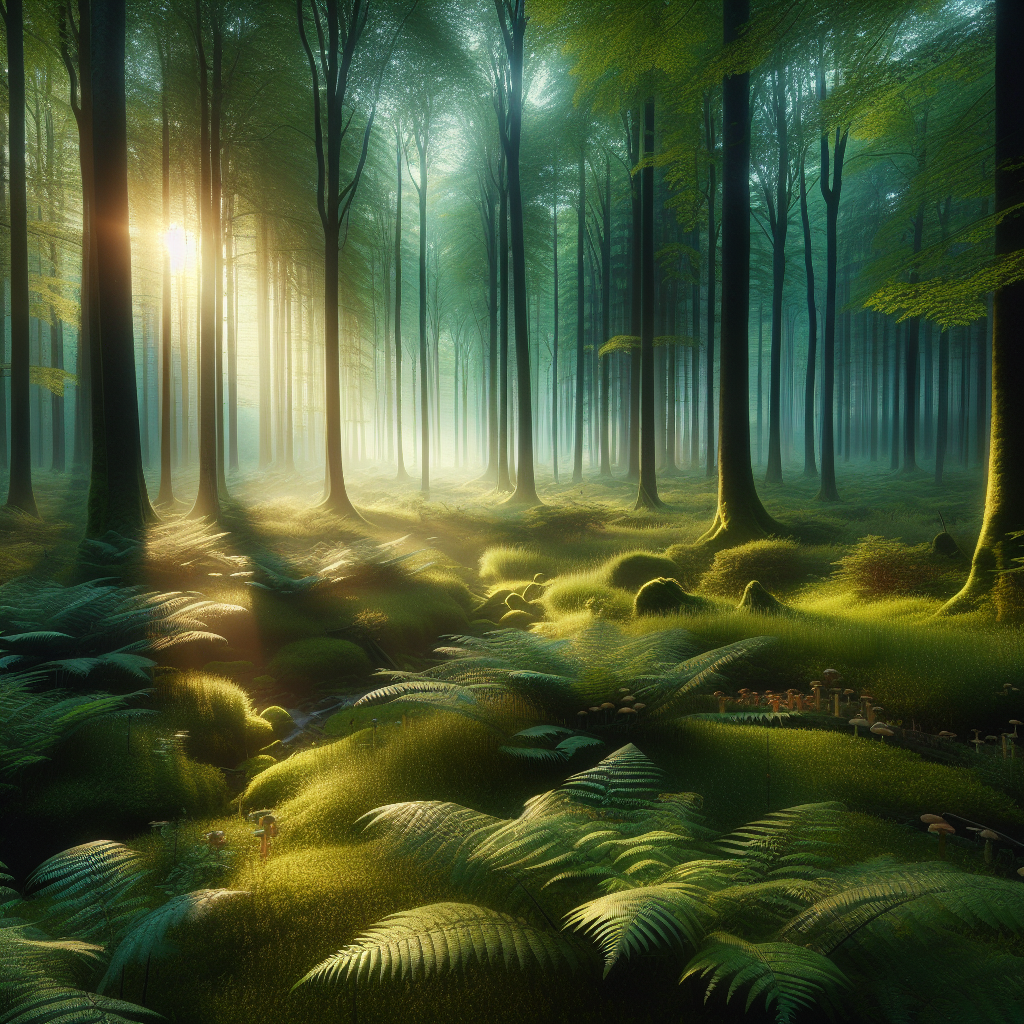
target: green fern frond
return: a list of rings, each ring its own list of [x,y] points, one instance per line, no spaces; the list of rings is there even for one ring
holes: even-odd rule
[[[705,1002],[720,982],[731,981],[725,998],[728,1002],[742,988],[750,985],[745,1008],[748,1012],[755,1001],[763,996],[767,1010],[774,1004],[776,1024],[791,1024],[796,1013],[814,1007],[824,995],[836,997],[851,986],[848,979],[828,958],[813,950],[787,942],[751,943],[739,937],[722,932],[715,932],[708,936],[706,943],[690,961],[680,979],[680,983],[697,974],[708,980]]]
[[[474,964],[502,964],[507,967],[574,970],[581,963],[576,950],[561,934],[537,927],[522,919],[471,904],[455,903],[438,903],[391,915],[372,927],[353,943],[327,958],[296,983],[293,989],[312,981],[332,983],[353,981],[357,983],[374,978],[379,981],[417,980],[465,969]]]
[[[638,953],[697,944],[703,936],[703,924],[711,915],[706,903],[708,891],[698,884],[678,883],[644,886],[614,892],[583,904],[566,915],[566,926],[595,937],[604,956],[606,977],[618,959]]]
[[[0,1019],[0,1024],[123,1024],[143,1018],[164,1018],[159,1013],[131,1003],[64,986],[45,986],[18,1000],[12,1008]]]
[[[883,916],[898,912],[901,919],[910,920],[922,927],[940,928],[951,923],[970,928],[1006,929],[1015,933],[1024,932],[1024,905],[1018,883],[995,877],[973,874],[943,867],[936,868],[918,865],[877,873],[815,903],[790,921],[782,932],[783,937],[810,944],[829,955],[860,930]]]
[[[721,839],[717,845],[724,853],[745,858],[752,867],[756,863],[761,871],[781,875],[805,876],[807,870],[818,873],[832,862],[822,855],[837,838],[841,813],[846,809],[837,801],[799,805],[774,812],[760,820],[748,823]]]
[[[119,976],[122,969],[129,964],[145,962],[151,955],[160,955],[167,932],[182,923],[196,921],[206,916],[216,906],[229,899],[251,895],[247,891],[224,889],[205,889],[176,896],[160,907],[143,916],[124,937],[117,946],[106,973],[98,986],[98,991],[102,992],[114,977]]]

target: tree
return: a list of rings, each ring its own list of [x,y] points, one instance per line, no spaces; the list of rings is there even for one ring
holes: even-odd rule
[[[720,343],[718,508],[713,524],[700,540],[718,547],[740,544],[782,531],[780,526],[764,509],[754,485],[751,463],[749,420],[749,357],[748,350],[750,235],[750,108],[749,71],[723,76],[722,215],[722,282]],[[726,47],[737,42],[749,17],[749,0],[725,0],[723,7],[723,42]]]
[[[534,470],[532,394],[530,367],[523,202],[520,174],[520,158],[522,123],[524,44],[526,24],[526,0],[494,0],[507,60],[507,72],[504,83],[508,114],[507,123],[498,118],[502,149],[505,155],[508,178],[517,379],[518,383],[517,434],[518,445],[515,490],[508,500],[513,505],[540,505],[536,489]]]
[[[1020,277],[996,288],[993,302],[991,416],[989,448],[989,468],[984,519],[966,585],[942,609],[945,614],[969,611],[996,589],[1017,587],[1017,599],[1002,601],[999,612],[1007,618],[1020,616],[1019,580],[1024,549],[1024,477],[1019,469],[1024,462],[1024,421],[1019,408],[1019,383],[1024,377],[1024,347],[1019,342],[1019,326],[1024,320],[1024,279]],[[996,259],[1017,256],[1024,250],[1024,132],[1024,77],[1019,73],[1024,59],[1024,6],[1012,0],[996,0],[995,136],[996,140],[995,186],[995,211],[1004,214],[995,226]]]
[[[32,484],[29,379],[29,335],[30,331],[25,131],[25,82],[23,0],[0,0],[0,11],[6,30],[9,109],[10,192],[11,370],[11,419],[9,487],[6,506],[38,517]]]
[[[402,410],[402,329],[401,325],[402,305],[402,197],[403,169],[402,165],[403,149],[400,125],[395,125],[396,173],[396,199],[394,253],[395,283],[394,302],[395,399],[395,419],[397,470],[396,480],[400,483],[410,479],[405,467]]]
[[[94,174],[92,203],[93,219],[94,290],[99,336],[95,347],[99,355],[101,377],[93,382],[93,402],[101,402],[104,455],[102,473],[97,475],[95,462],[90,487],[90,536],[113,530],[127,536],[138,536],[155,517],[148,498],[143,472],[136,385],[129,220],[125,42],[125,0],[91,0],[92,140]]]

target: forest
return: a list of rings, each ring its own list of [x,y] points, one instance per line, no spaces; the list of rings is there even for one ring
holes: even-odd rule
[[[0,1024],[310,1024],[621,1024],[1024,1024],[1024,511],[1024,2],[1001,0],[0,0],[0,488]]]

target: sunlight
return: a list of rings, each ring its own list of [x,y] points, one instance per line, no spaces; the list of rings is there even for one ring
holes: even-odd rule
[[[163,235],[164,244],[170,257],[172,271],[179,272],[184,268],[187,256],[187,240],[186,233],[180,225],[174,224]]]

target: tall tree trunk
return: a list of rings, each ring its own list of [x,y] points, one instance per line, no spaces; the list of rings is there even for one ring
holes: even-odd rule
[[[174,502],[171,473],[172,350],[172,314],[171,259],[169,246],[170,218],[170,136],[168,102],[167,57],[161,42],[159,52],[161,67],[161,130],[162,224],[165,243],[163,247],[161,289],[160,372],[160,479],[157,502],[161,506],[172,506]]]
[[[402,406],[402,256],[401,250],[402,232],[402,188],[403,180],[402,157],[402,146],[400,130],[396,128],[395,136],[396,148],[396,206],[394,252],[395,278],[394,311],[395,393],[395,420],[397,471],[396,479],[402,483],[410,477],[405,467],[404,450]]]
[[[558,200],[557,183],[552,209],[552,246],[553,268],[553,287],[552,300],[553,326],[551,372],[551,430],[553,479],[555,484],[559,484],[559,457],[558,434],[559,425],[558,410],[558,364],[559,318],[558,269],[558,227],[557,210]],[[553,173],[557,175],[557,158],[552,163]]]
[[[812,244],[807,202],[804,161],[801,156],[799,175],[800,207],[803,233],[808,325],[808,349],[804,391],[804,477],[814,477],[818,474],[815,456],[815,385],[817,350],[817,317]]]
[[[586,224],[586,188],[584,151],[581,146],[578,156],[577,231],[576,260],[577,264],[576,295],[576,354],[573,428],[574,434],[572,484],[582,483],[585,367],[585,258]]]
[[[1019,328],[1024,319],[1024,282],[1020,281],[996,289],[993,300],[992,323],[991,414],[989,448],[989,466],[985,512],[981,533],[973,556],[971,574],[963,589],[942,610],[947,613],[970,610],[995,589],[995,609],[1001,619],[1020,619],[1022,611],[1020,576],[1020,559],[1024,553],[1024,476],[1019,469],[1024,462],[1024,421],[1019,408],[1019,386],[1024,377],[1024,348],[1019,341]],[[998,257],[1024,249],[1024,218],[1019,209],[1024,200],[1024,76],[1020,75],[1024,57],[1024,6],[1015,0],[996,0],[995,136],[996,140],[995,196],[997,214],[1016,207],[1016,212],[999,220],[995,229],[995,250]]]
[[[270,261],[268,255],[267,221],[265,212],[261,211],[257,213],[258,231],[256,250],[256,304],[259,380],[259,452],[258,465],[262,470],[272,463],[272,395],[269,308]]]
[[[649,96],[644,105],[643,151],[646,162],[641,173],[641,297],[641,402],[639,483],[635,509],[654,508],[664,505],[658,494],[656,466],[654,351],[655,305],[654,172],[653,162],[654,142],[654,98]]]
[[[500,493],[513,490],[509,469],[509,375],[508,368],[509,346],[509,283],[508,214],[508,191],[506,177],[506,160],[504,152],[499,160],[499,179],[498,228],[497,237],[499,284],[499,365],[498,392],[498,458],[496,490]]]
[[[224,219],[225,279],[227,370],[227,385],[228,389],[227,412],[228,470],[237,471],[239,467],[238,454],[238,414],[237,327],[237,287],[234,248],[234,194],[230,192],[227,200]]]
[[[700,463],[700,376],[699,372],[700,360],[700,260],[699,245],[700,235],[699,224],[696,224],[692,232],[694,257],[693,262],[691,290],[691,308],[693,345],[690,351],[690,393],[691,397],[690,416],[690,468],[697,469]]]
[[[610,340],[611,294],[611,190],[610,157],[606,151],[604,200],[602,206],[602,235],[601,244],[602,266],[602,313],[601,336],[595,348],[596,352]],[[601,361],[600,426],[600,476],[607,477],[612,476],[609,436],[609,412],[610,356],[605,356]]]
[[[141,453],[135,364],[129,223],[125,37],[125,0],[92,0],[92,72],[94,180],[95,292],[100,330],[98,347],[101,351],[104,440],[107,449],[104,479],[92,481],[92,487],[103,490],[102,532],[113,530],[127,536],[138,536],[155,517],[146,492]]]
[[[26,168],[24,31],[22,0],[9,0],[2,11],[6,29],[10,129],[8,142],[10,151],[11,337],[11,422],[9,487],[6,506],[38,517],[32,484],[31,417],[29,375],[30,318],[29,305]]]
[[[639,483],[640,475],[640,421],[641,353],[639,340],[642,328],[642,211],[641,184],[639,169],[641,142],[640,113],[634,109],[631,113],[631,121],[627,135],[628,155],[631,167],[630,184],[631,193],[630,276],[629,286],[630,302],[630,335],[633,341],[629,351],[629,457],[626,480]]]
[[[714,476],[716,462],[715,451],[714,382],[715,327],[716,323],[716,257],[718,230],[716,226],[715,209],[717,186],[717,164],[714,156],[716,138],[710,96],[706,94],[704,98],[704,113],[706,144],[709,155],[708,214],[708,262],[706,367],[705,384],[706,422],[706,477]]]
[[[840,500],[836,486],[834,425],[835,417],[835,342],[837,275],[837,226],[842,183],[843,164],[849,131],[841,131],[837,127],[835,135],[832,184],[829,186],[829,138],[827,132],[821,136],[820,178],[819,184],[826,207],[826,303],[821,392],[821,480],[817,500],[832,502]],[[819,99],[824,102],[826,91],[823,73],[819,71],[818,87]]]
[[[749,73],[724,76],[723,85],[722,268],[718,507],[713,525],[701,540],[718,547],[740,544],[782,531],[780,525],[766,512],[757,494],[752,473],[749,422],[749,334],[750,192],[750,114]],[[749,0],[723,0],[723,38],[726,46],[735,41],[749,16]]]
[[[903,436],[903,473],[915,473],[918,469],[916,458],[916,440],[918,408],[919,371],[918,367],[919,355],[920,318],[915,316],[907,320],[905,354],[904,383]],[[914,220],[913,249],[915,254],[919,253],[922,245],[924,210],[922,202],[917,211]],[[919,276],[915,265],[911,271],[909,277],[911,283],[917,282]]]
[[[216,469],[217,487],[220,500],[227,497],[225,465],[226,461],[224,382],[224,297],[222,171],[221,128],[223,98],[222,75],[223,51],[223,36],[219,18],[215,16],[213,28],[210,152],[211,196],[210,201],[210,228],[213,233],[214,271],[214,308],[216,439]]]
[[[417,134],[417,144],[419,156],[419,177],[418,188],[419,212],[419,337],[420,393],[421,492],[425,494],[429,492],[430,430],[429,404],[430,372],[428,365],[427,336],[427,225],[426,221],[427,195],[427,140],[425,130],[422,138]]]
[[[0,376],[0,470],[7,470],[9,453],[7,383],[5,377]],[[6,161],[7,129],[7,121],[6,112],[0,112],[0,214],[7,212],[7,165]],[[7,276],[0,273],[0,364],[6,364],[7,306]],[[78,460],[78,447],[79,435],[76,430],[76,464]],[[81,392],[79,392],[77,405],[81,406]]]
[[[216,277],[217,265],[215,217],[211,171],[211,139],[208,68],[203,37],[202,7],[197,0],[195,37],[199,66],[200,100],[200,192],[199,207],[201,254],[199,314],[199,478],[197,495],[190,514],[194,517],[218,519],[220,512],[218,488],[216,364],[217,335],[216,326]]]
[[[936,484],[941,485],[948,442],[949,380],[949,330],[944,328],[939,335],[937,412],[935,466],[934,479]]]

